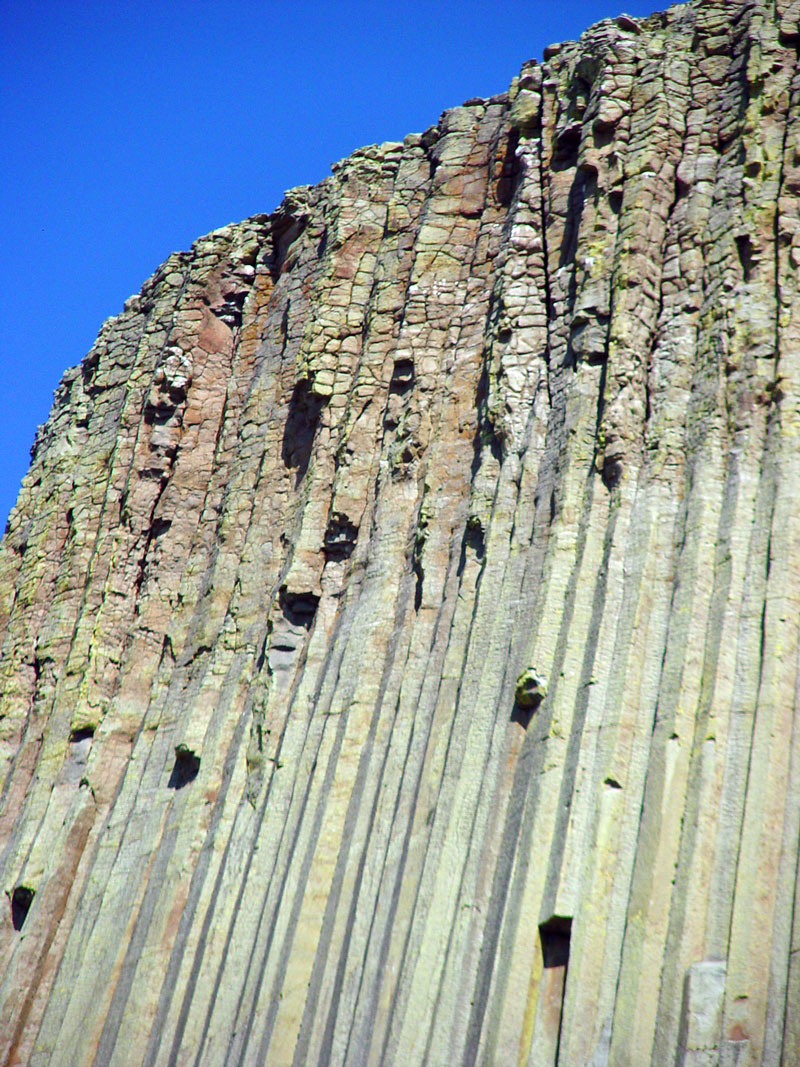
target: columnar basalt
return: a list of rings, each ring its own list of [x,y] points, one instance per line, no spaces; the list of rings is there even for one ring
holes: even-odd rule
[[[357,151],[318,186],[293,189],[275,212],[215,231],[163,265],[62,380],[0,548],[0,871],[7,900],[0,912],[0,1041],[5,1062],[23,1064],[463,1064],[795,1064],[800,1062],[800,904],[795,907],[800,833],[800,296],[800,6],[796,0],[698,0],[640,21],[620,15],[525,65],[507,93],[451,109],[426,133]]]

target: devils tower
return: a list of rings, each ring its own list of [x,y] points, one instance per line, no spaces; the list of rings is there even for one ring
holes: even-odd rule
[[[696,0],[645,19],[611,18],[524,66],[506,93],[450,109],[426,132],[356,151],[317,186],[292,189],[277,210],[213,232],[165,262],[62,380],[0,547],[0,960],[0,1054],[9,1065],[593,1065],[796,1065],[800,1060],[800,89],[799,0]]]

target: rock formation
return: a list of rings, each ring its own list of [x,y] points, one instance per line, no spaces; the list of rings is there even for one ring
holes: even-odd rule
[[[5,1063],[44,1065],[743,1065],[800,1063],[800,700],[800,25],[798,0],[697,0],[644,20],[610,19],[525,65],[507,93],[451,109],[426,133],[357,151],[318,186],[293,189],[277,210],[216,231],[164,263],[61,383],[0,548],[1,833],[0,1036]]]

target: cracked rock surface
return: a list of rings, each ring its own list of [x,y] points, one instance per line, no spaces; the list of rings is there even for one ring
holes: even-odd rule
[[[168,259],[62,380],[0,547],[0,1058],[11,1065],[192,1065],[793,1065],[800,1062],[800,676],[800,4],[795,0],[699,0],[644,19],[610,18],[525,66],[505,94],[450,109],[425,133],[356,151],[318,186],[293,189],[276,211],[218,230]],[[516,702],[517,681],[536,665],[536,713]]]

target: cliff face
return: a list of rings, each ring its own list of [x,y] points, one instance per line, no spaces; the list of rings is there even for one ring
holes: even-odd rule
[[[524,69],[507,94],[451,109],[425,134],[355,152],[318,186],[293,190],[277,211],[215,232],[166,262],[63,379],[0,549],[2,802],[0,1039],[7,1063],[51,1064],[780,1064],[800,1063],[800,900],[795,906],[800,825],[800,299],[800,6],[706,0],[646,19],[606,21]]]

